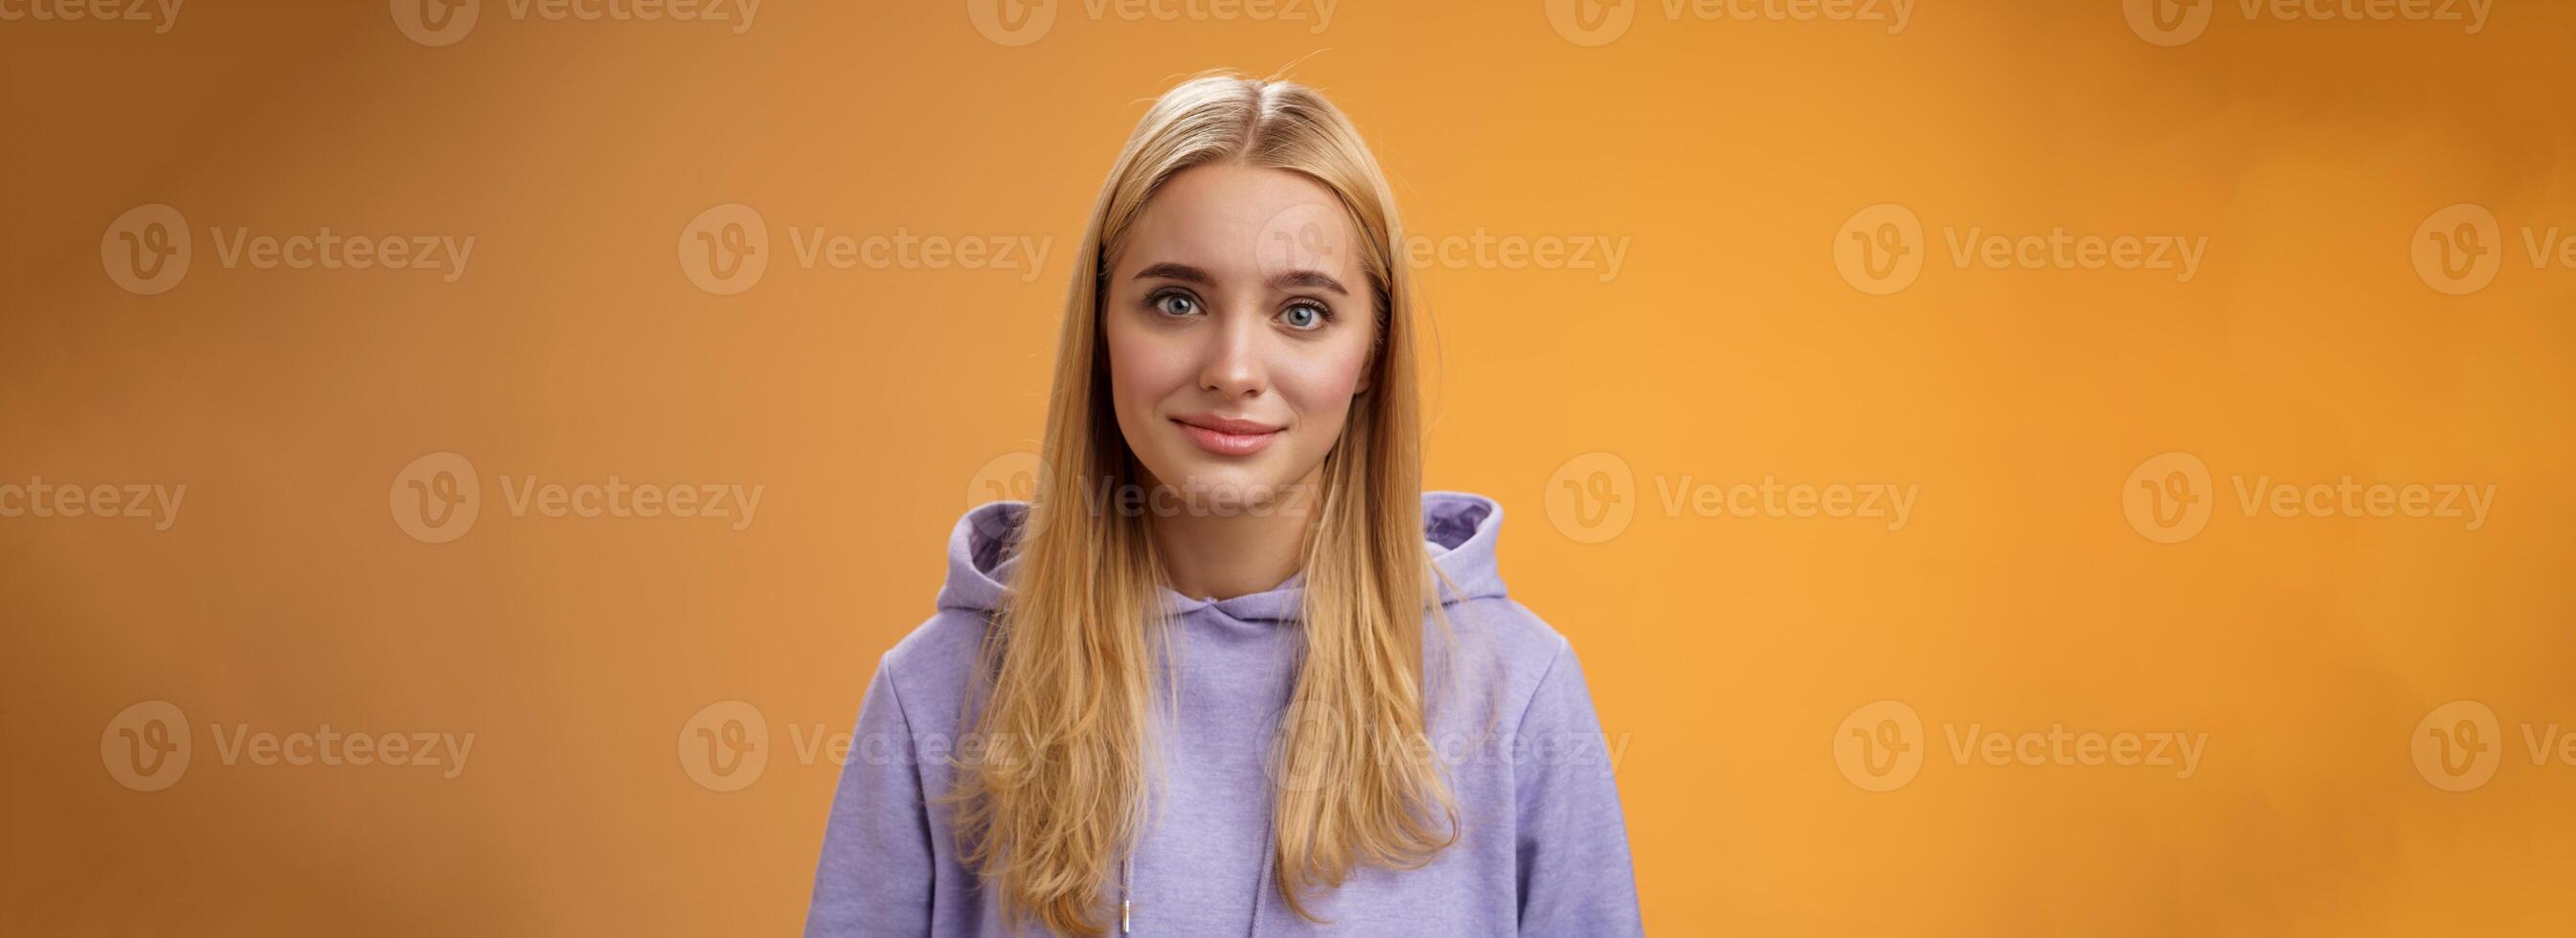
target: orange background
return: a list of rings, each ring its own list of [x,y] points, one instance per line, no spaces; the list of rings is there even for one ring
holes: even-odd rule
[[[454,45],[414,43],[381,3],[184,4],[174,24],[0,21],[7,103],[0,481],[186,484],[169,531],[139,519],[0,517],[5,846],[0,929],[14,933],[777,934],[800,926],[836,764],[798,759],[789,729],[845,731],[877,656],[929,614],[949,530],[985,472],[1035,445],[1068,264],[1101,178],[1148,98],[1202,67],[1293,71],[1340,102],[1378,149],[1415,235],[1630,238],[1619,273],[1435,261],[1422,280],[1437,332],[1427,479],[1504,503],[1503,571],[1515,594],[1573,639],[1614,742],[1646,922],[1652,934],[2544,935],[2576,930],[2576,765],[2526,759],[2521,728],[2575,730],[2576,271],[2523,258],[2523,228],[2576,227],[2576,7],[2505,0],[2485,24],[2286,20],[2216,3],[2204,35],[2170,48],[2145,41],[2114,3],[1916,3],[1908,23],[1671,19],[1653,2],[1612,42],[1578,46],[1538,4],[1336,4],[1331,24],[1094,18],[1072,0],[1034,43],[991,42],[960,3],[766,3],[741,35],[713,23],[517,20],[496,0]],[[465,273],[223,267],[207,228],[281,234],[474,235]],[[755,521],[511,516],[500,476],[548,481],[764,485]],[[1942,238],[1967,231],[2205,236],[2198,272],[1958,267]],[[2245,480],[2495,485],[2488,520],[2246,516],[2229,485]],[[288,732],[475,732],[467,768],[223,765],[213,729]],[[1910,521],[1669,513],[1657,487],[1693,481],[1919,485]],[[1045,239],[1041,270],[798,267],[786,230]],[[2198,769],[1956,761],[1945,732],[2049,730],[2207,733]],[[1920,279],[1886,297],[1855,290],[1833,263],[1839,225],[1865,206],[1894,202],[1928,230]],[[388,515],[396,473],[431,452],[461,453],[480,471],[480,520],[453,543],[422,543]],[[2408,260],[2419,222],[2468,201],[2502,221],[2501,270],[2468,296],[2437,293]],[[193,228],[193,267],[162,295],[120,290],[100,252],[111,221],[148,203],[173,205]],[[698,289],[674,251],[700,211],[739,201],[766,219],[771,265],[738,296]],[[2409,758],[2419,719],[2462,698],[2501,716],[2500,770],[2475,791],[2442,791]],[[2206,461],[2215,516],[2190,540],[2154,543],[2123,518],[2130,471],[2167,450]],[[195,751],[185,777],[160,792],[121,786],[101,736],[128,705],[157,699],[185,712]],[[1920,712],[1921,775],[1891,792],[1864,791],[1837,763],[1838,722],[1881,698]],[[767,767],[740,791],[710,791],[674,755],[702,706],[745,700],[768,724]],[[1595,451],[1628,467],[1633,518],[1611,537],[1550,522],[1551,474]]]

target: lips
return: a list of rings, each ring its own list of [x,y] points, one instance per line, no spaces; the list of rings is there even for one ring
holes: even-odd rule
[[[1172,419],[1200,448],[1213,454],[1227,456],[1246,456],[1266,448],[1277,436],[1283,428],[1246,420],[1219,417],[1214,415],[1192,415]]]

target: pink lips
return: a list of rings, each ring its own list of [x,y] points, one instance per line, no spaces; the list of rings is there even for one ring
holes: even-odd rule
[[[1217,417],[1213,415],[1193,415],[1174,419],[1199,447],[1213,454],[1229,456],[1243,456],[1253,454],[1265,448],[1275,439],[1281,428],[1244,420]]]

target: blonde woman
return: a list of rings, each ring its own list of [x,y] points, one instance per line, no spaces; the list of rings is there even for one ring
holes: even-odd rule
[[[955,526],[935,615],[884,655],[868,685],[826,831],[808,919],[808,935],[1146,934],[1151,935],[1633,935],[1641,929],[1620,802],[1584,674],[1565,638],[1507,596],[1495,562],[1502,511],[1483,496],[1421,491],[1412,280],[1397,249],[1402,232],[1382,172],[1348,120],[1314,90],[1217,73],[1176,86],[1151,106],[1113,166],[1088,224],[1064,318],[1034,498],[980,506]]]

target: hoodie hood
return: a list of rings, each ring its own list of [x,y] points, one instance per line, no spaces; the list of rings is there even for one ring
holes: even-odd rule
[[[1459,590],[1455,595],[1443,591],[1444,604],[1506,595],[1496,561],[1496,545],[1503,512],[1498,503],[1484,496],[1460,492],[1424,492],[1421,501],[1426,551]],[[999,607],[1019,558],[1004,555],[1027,516],[1028,502],[999,500],[972,508],[954,526],[948,549],[948,573],[936,600],[940,610],[987,612]],[[1271,590],[1218,600],[1190,598],[1165,587],[1161,595],[1176,618],[1210,606],[1240,621],[1282,621],[1296,618],[1305,575],[1301,571]]]

